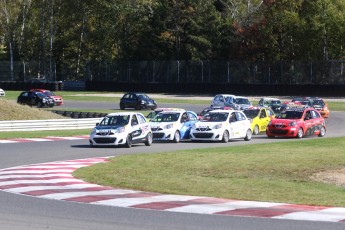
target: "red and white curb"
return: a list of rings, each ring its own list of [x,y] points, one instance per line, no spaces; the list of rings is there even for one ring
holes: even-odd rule
[[[76,140],[84,140],[89,138],[89,135],[85,136],[81,136],[63,137],[53,137],[35,138],[22,138],[4,139],[0,139],[0,144],[20,143],[35,142],[42,142],[57,141]]]
[[[256,217],[282,219],[335,222],[345,222],[345,208],[341,207],[308,206],[304,205],[297,205],[282,203],[258,202],[193,196],[175,195],[168,195],[156,193],[114,188],[87,183],[72,176],[72,172],[79,168],[108,161],[106,157],[83,159],[29,165],[9,168],[0,170],[0,190],[12,193],[42,198],[75,202],[121,207],[137,208],[155,210],[189,213],[226,215],[232,216]]]

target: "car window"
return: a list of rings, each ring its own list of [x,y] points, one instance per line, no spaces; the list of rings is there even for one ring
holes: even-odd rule
[[[147,123],[146,122],[146,120],[144,116],[140,114],[137,114],[137,116],[139,124]]]
[[[129,115],[117,115],[115,116],[106,116],[100,123],[100,125],[107,126],[111,125],[112,126],[116,125],[117,126],[123,126],[128,124],[129,120]]]
[[[259,109],[251,109],[249,110],[245,110],[243,111],[247,117],[252,119],[258,116],[258,115],[260,111]]]
[[[238,121],[245,120],[246,120],[246,119],[245,115],[239,112],[236,112],[236,118]]]
[[[260,114],[260,118],[264,118],[267,117],[266,112],[264,109],[262,110],[261,110]]]
[[[318,118],[320,118],[319,112],[318,114],[317,112],[313,110],[309,111],[311,112],[311,115],[313,119]]]
[[[197,115],[196,117],[193,113],[187,112],[188,116],[190,121],[194,121],[197,120]]]
[[[122,97],[126,99],[130,98],[130,94],[126,94]]]
[[[135,126],[138,125],[138,120],[136,115],[134,114],[131,119],[131,126]]]
[[[188,116],[186,112],[185,111],[182,115],[181,120],[181,122],[185,122],[189,120]]]

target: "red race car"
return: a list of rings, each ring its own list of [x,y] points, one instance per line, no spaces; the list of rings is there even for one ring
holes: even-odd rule
[[[266,135],[271,138],[274,137],[294,137],[301,138],[307,136],[317,135],[322,138],[326,133],[326,128],[324,119],[318,111],[313,108],[289,108],[284,111],[276,118],[272,119],[269,123],[266,130]]]
[[[52,92],[50,90],[42,89],[31,89],[30,91],[36,92],[40,92],[51,98],[53,98],[55,105],[55,106],[59,106],[63,105],[63,98],[60,96],[56,95]]]

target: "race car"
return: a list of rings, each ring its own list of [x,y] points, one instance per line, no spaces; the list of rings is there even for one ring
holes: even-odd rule
[[[105,116],[100,123],[97,123],[96,126],[92,131],[90,135],[89,142],[91,147],[100,146],[117,146],[121,145],[129,148],[135,143],[145,143],[146,146],[150,146],[152,143],[152,132],[149,124],[146,120],[143,114],[139,113],[131,112],[120,112],[118,113],[111,113]]]
[[[232,107],[224,106],[211,106],[207,107],[201,111],[201,112],[197,114],[198,118],[199,119],[200,119],[208,112],[214,110],[230,110],[234,109]]]
[[[235,139],[242,138],[247,141],[251,140],[252,136],[252,132],[250,124],[250,121],[242,111],[236,110],[213,110],[206,113],[202,119],[194,124],[190,132],[190,137],[191,141],[216,141],[227,142],[231,139]]]
[[[169,108],[157,108],[147,114],[146,118],[148,119],[152,119],[153,118],[159,113],[163,111],[175,111],[184,110],[181,108],[173,108],[167,107]]]
[[[277,98],[268,97],[264,97],[260,99],[257,106],[262,107],[268,107],[272,109],[275,113],[280,112],[279,110],[282,105],[282,104],[281,100]]]
[[[268,124],[275,116],[275,114],[271,108],[267,107],[266,108],[264,107],[258,108],[260,107],[255,107],[253,108],[247,109],[243,110],[243,111],[247,117],[248,118],[251,120],[251,128],[254,135],[258,135],[261,131],[262,132],[266,131],[266,128]]]
[[[54,104],[55,106],[59,106],[63,105],[63,98],[60,96],[55,94],[49,90],[43,89],[32,89],[29,91],[36,92],[40,92],[44,94],[48,97],[52,98],[54,100]]]
[[[324,119],[318,111],[313,108],[289,108],[284,111],[277,117],[271,120],[268,125],[266,130],[266,134],[269,138],[276,137],[294,137],[301,138],[305,136],[317,135],[322,138],[326,133],[326,127]]]
[[[311,106],[320,112],[321,116],[328,119],[330,112],[328,105],[322,98],[316,97],[308,97],[308,98],[311,102]]]
[[[159,113],[149,122],[151,129],[153,133],[153,141],[171,141],[177,144],[182,139],[189,139],[189,135],[192,125],[198,121],[197,116],[194,112],[182,110],[178,110],[174,111],[163,111]]]

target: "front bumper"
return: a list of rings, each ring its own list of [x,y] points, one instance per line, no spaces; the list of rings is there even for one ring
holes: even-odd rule
[[[266,131],[267,136],[288,137],[296,137],[297,135],[298,129],[299,128],[294,126],[292,127],[277,128],[273,126],[271,126],[267,128]]]
[[[222,140],[223,136],[223,134],[224,130],[217,130],[205,131],[201,131],[191,130],[190,134],[190,138],[191,140],[208,141],[218,141]]]
[[[173,130],[169,131],[171,130],[167,130],[163,131],[152,131],[153,136],[153,140],[158,141],[172,141],[174,138],[174,134],[175,132]]]
[[[91,146],[116,146],[121,145],[126,143],[126,139],[127,135],[99,135],[95,134],[97,135],[90,135],[89,142]]]

